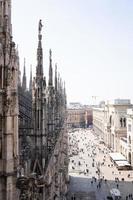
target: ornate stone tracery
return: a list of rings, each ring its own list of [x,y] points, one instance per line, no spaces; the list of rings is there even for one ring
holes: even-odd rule
[[[66,145],[66,149],[64,149],[63,144],[67,137],[67,132],[65,128],[66,118],[66,97],[64,92],[66,88],[62,88],[61,82],[57,76],[57,65],[55,72],[55,85],[53,82],[52,54],[52,52],[50,49],[49,62],[49,75],[48,86],[46,83],[46,79],[43,74],[43,56],[42,41],[42,37],[41,33],[42,27],[39,20],[37,58],[36,75],[33,79],[32,86],[32,91],[26,89],[26,87],[19,87],[19,99],[20,121],[19,131],[21,144],[20,147],[20,158],[21,164],[24,169],[24,176],[30,178],[30,174],[35,174],[35,179],[37,183],[41,176],[42,178],[37,187],[32,187],[32,181],[28,187],[28,191],[32,191],[32,195],[38,195],[39,200],[45,199],[49,200],[54,198],[55,192],[59,199],[61,194],[66,191],[67,183],[61,187],[57,187],[57,184],[65,183],[65,180],[60,181],[65,178],[65,173],[67,173],[67,168],[68,164],[66,164],[66,170],[62,171],[62,177],[58,172],[60,168],[65,169],[63,160],[67,157],[67,144]],[[31,115],[28,115],[28,104],[31,109],[32,113]],[[23,82],[26,81],[26,75],[24,71],[23,78]],[[23,186],[19,186],[19,190],[23,190]],[[26,191],[21,191],[21,196],[24,192],[26,196]],[[27,149],[28,143],[30,148],[31,149]],[[27,121],[28,117],[29,119],[28,124]],[[66,153],[63,155],[62,151]],[[32,98],[32,104],[30,101]],[[36,188],[42,188],[39,190]],[[23,83],[19,85],[24,85]],[[21,185],[21,181],[19,184]]]

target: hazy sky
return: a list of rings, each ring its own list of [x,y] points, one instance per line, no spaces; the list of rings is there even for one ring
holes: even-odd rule
[[[133,28],[133,0],[21,0],[12,0],[12,13],[13,35],[14,40],[19,47],[20,62],[22,71],[23,71],[23,59],[26,58],[26,69],[27,75],[29,78],[30,66],[31,63],[35,73],[36,61],[36,52],[38,40],[38,23],[39,19],[42,19],[43,27],[43,42],[44,64],[44,73],[48,80],[48,69],[49,49],[52,48],[53,58],[53,67],[56,62],[58,65],[58,70],[60,71],[62,78],[66,82],[66,86],[68,101],[79,101],[82,103],[92,103],[92,96],[98,96],[97,99],[129,98],[133,99]]]

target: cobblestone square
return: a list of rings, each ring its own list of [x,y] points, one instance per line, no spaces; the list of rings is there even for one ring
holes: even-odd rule
[[[129,170],[125,171],[119,171],[111,160],[109,155],[110,151],[104,144],[100,144],[99,139],[96,135],[92,130],[84,129],[79,129],[74,132],[69,133],[69,153],[70,157],[69,168],[70,181],[69,190],[69,200],[72,195],[75,195],[76,199],[87,199],[102,200],[107,199],[107,196],[110,196],[110,190],[113,188],[118,188],[120,192],[122,198],[120,199],[126,200],[126,197],[130,195],[132,196],[133,187],[132,178],[133,171]],[[100,172],[98,175],[98,169]],[[130,177],[127,175],[130,174]]]

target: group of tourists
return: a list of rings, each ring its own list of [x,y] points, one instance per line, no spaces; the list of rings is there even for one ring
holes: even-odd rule
[[[83,176],[87,177],[89,182],[88,187],[94,189],[94,188],[99,192],[103,190],[108,188],[108,194],[110,190],[110,187],[114,187],[119,190],[121,187],[122,182],[126,181],[124,172],[118,171],[115,165],[112,160],[110,160],[109,154],[111,150],[107,148],[104,144],[103,142],[101,145],[99,136],[95,135],[94,132],[89,132],[86,130],[78,130],[75,132],[73,132],[69,134],[69,159],[70,163],[69,166],[69,171],[83,177]],[[126,200],[132,200],[132,194],[127,192],[123,197]],[[128,179],[131,177],[127,175]],[[131,181],[130,180],[131,184],[133,184]],[[109,175],[110,172],[110,177]]]

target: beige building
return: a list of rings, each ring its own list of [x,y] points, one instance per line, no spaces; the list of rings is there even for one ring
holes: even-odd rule
[[[126,99],[117,99],[112,102],[110,102],[106,105],[105,110],[106,111],[105,120],[106,124],[104,134],[105,142],[108,146],[109,147],[114,151],[119,151],[120,149],[120,138],[125,137],[126,137],[127,133],[126,117],[127,109],[132,107],[130,100]]]
[[[128,148],[127,137],[123,137],[121,138],[120,139],[120,147],[119,152],[123,155],[124,155],[127,160],[129,161],[128,156]]]
[[[131,165],[133,168],[133,107],[129,100],[127,99],[117,99],[112,102],[108,102],[103,108],[93,108],[93,125],[95,132],[101,136],[101,138],[103,138],[105,145],[107,145],[112,151],[122,153],[120,154],[124,155],[127,160]]]
[[[127,133],[126,119],[126,115],[127,109],[132,107],[130,100],[126,99],[117,99],[111,102],[109,102],[101,108],[93,108],[93,126],[96,133],[99,134],[104,141],[106,145],[114,151],[119,151],[120,149],[120,138],[122,137],[126,137]]]
[[[97,107],[93,108],[93,128],[96,134],[99,135],[103,140],[104,136],[104,123],[105,109],[104,107],[100,108],[102,107]]]
[[[127,112],[127,144],[126,142],[127,146],[127,150],[126,154],[128,155],[126,155],[129,162],[133,167],[133,109],[128,109]]]
[[[84,128],[88,127],[92,125],[92,109],[91,107],[86,105],[82,105],[79,103],[73,102],[75,103],[70,103],[67,109],[67,124],[68,128],[77,128],[81,127]]]

